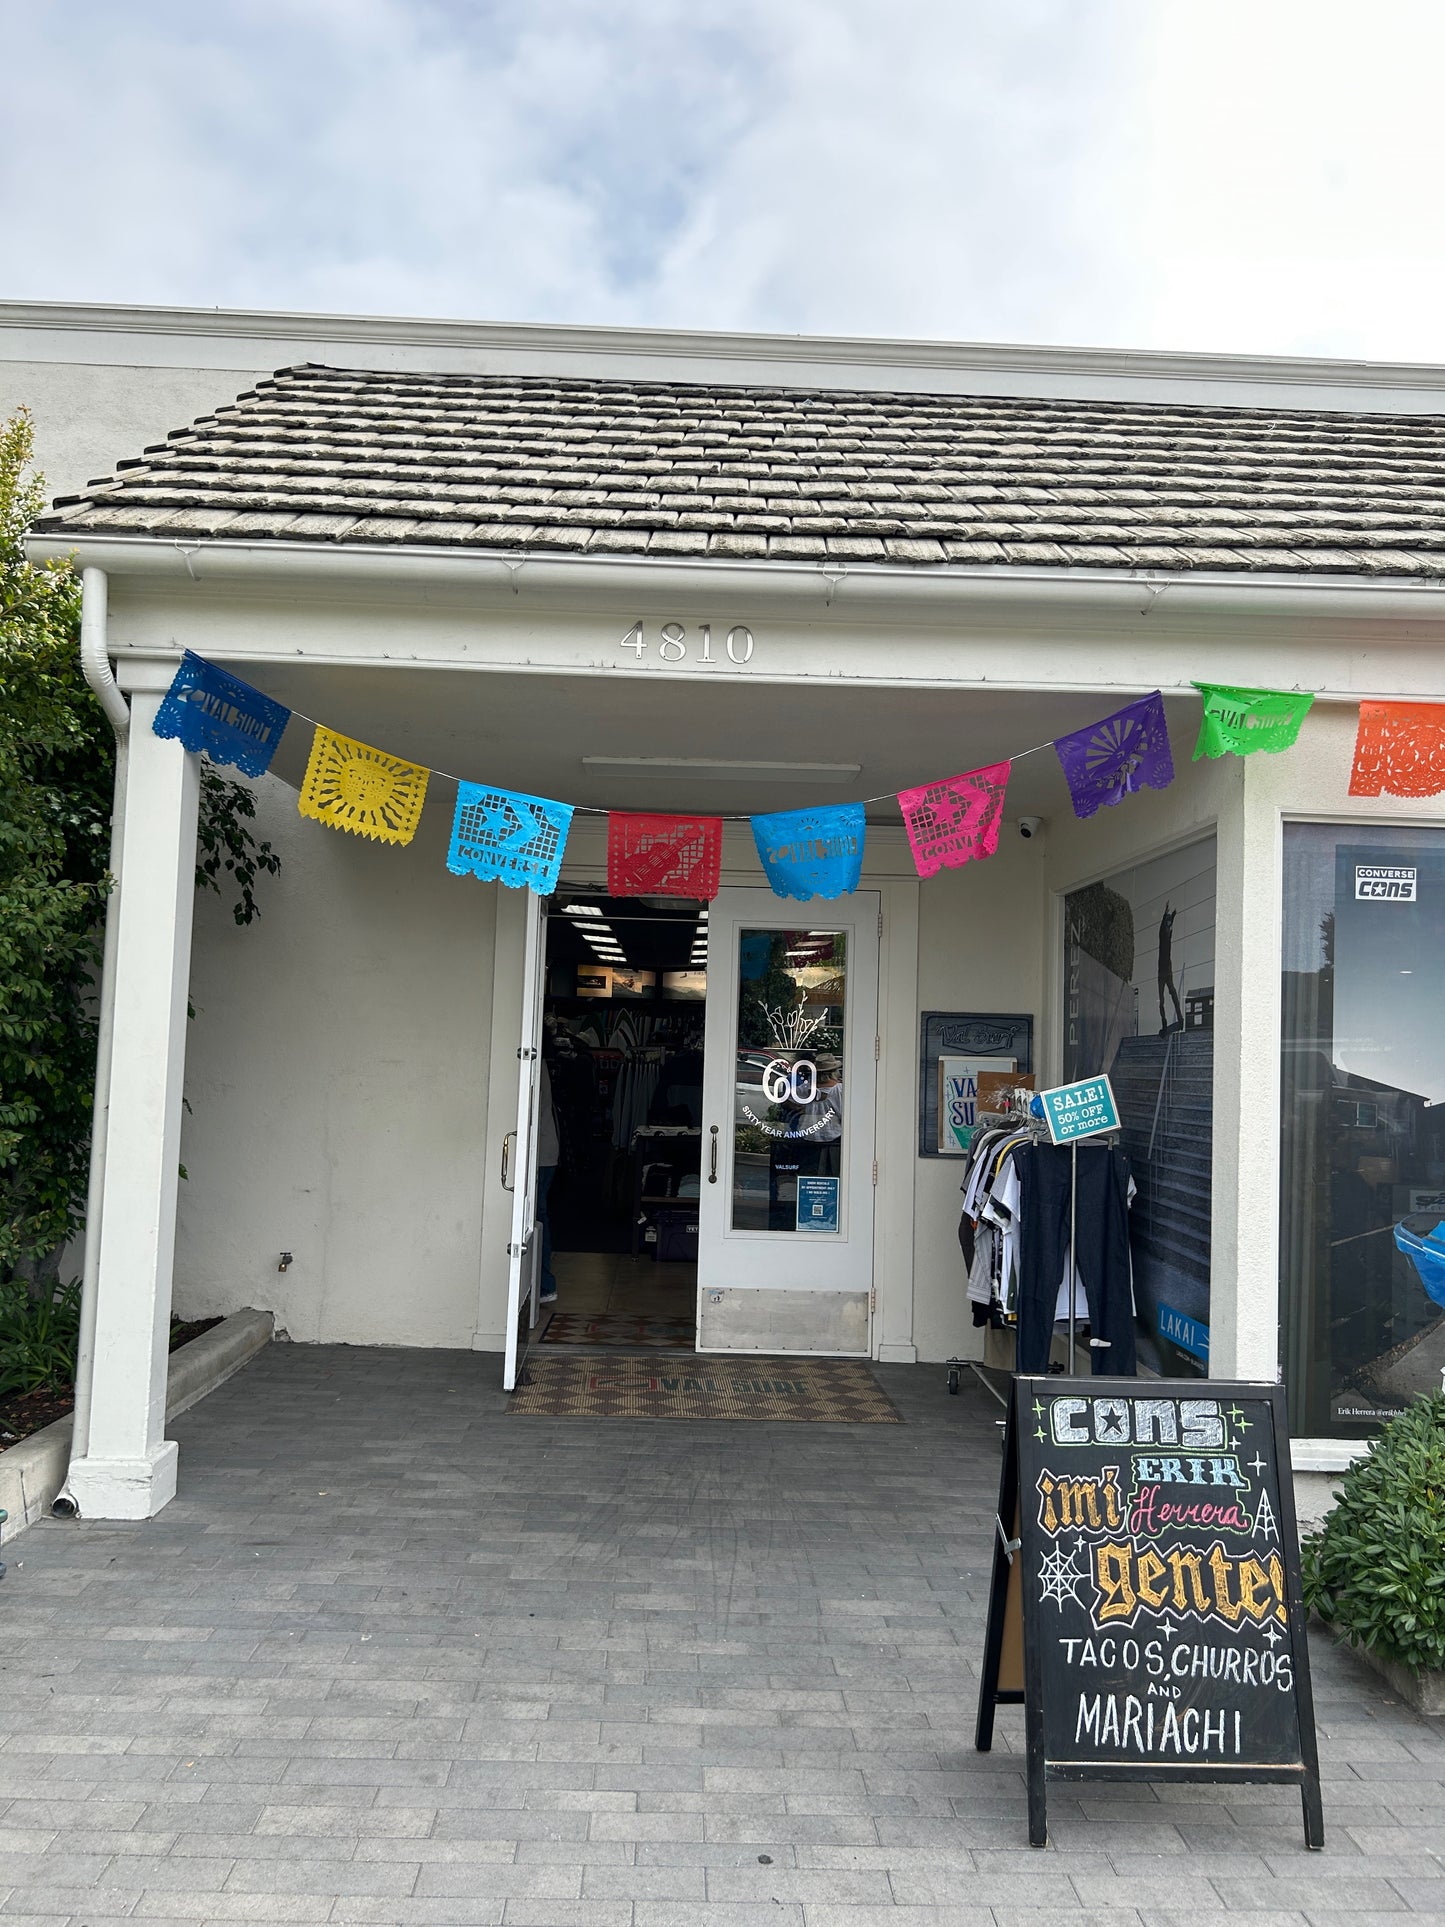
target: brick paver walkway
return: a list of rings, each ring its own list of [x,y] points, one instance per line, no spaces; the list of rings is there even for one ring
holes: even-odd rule
[[[1005,1709],[998,1752],[975,1755],[971,1729],[997,1459],[994,1403],[974,1387],[949,1400],[938,1367],[882,1371],[909,1424],[849,1427],[530,1420],[504,1417],[495,1360],[471,1355],[276,1346],[180,1422],[182,1497],[148,1526],[40,1525],[17,1542],[0,1602],[0,1923],[204,1922],[507,1923],[507,1927],[926,1927],[980,1923],[1351,1923],[1412,1912],[1445,1919],[1445,1735],[1403,1709],[1349,1657],[1315,1646],[1329,1851],[1303,1852],[1297,1795],[1284,1789],[1052,1788],[1050,1850],[1027,1848],[1019,1712]]]

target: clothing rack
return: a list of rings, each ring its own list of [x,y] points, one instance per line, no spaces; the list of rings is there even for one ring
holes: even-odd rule
[[[1032,1109],[1036,1094],[1029,1086],[1010,1086],[994,1091],[991,1109],[975,1113],[978,1130],[1003,1127],[1014,1131],[1025,1130],[1034,1144],[1053,1144],[1047,1120]],[[1077,1345],[1077,1299],[1079,1283],[1077,1252],[1078,1139],[1070,1141],[1070,1183],[1068,1265],[1068,1357],[1070,1370],[1074,1368]],[[1122,1141],[1122,1131],[1116,1129],[1091,1135],[1084,1143],[1112,1149]],[[1108,1343],[1091,1333],[1090,1346]],[[952,1374],[949,1389],[955,1389]]]

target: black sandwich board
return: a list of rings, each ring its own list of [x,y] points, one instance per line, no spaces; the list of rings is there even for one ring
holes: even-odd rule
[[[1006,1429],[976,1747],[990,1750],[996,1704],[1022,1701],[1025,1706],[1030,1844],[1047,1845],[1046,1785],[1049,1780],[1268,1782],[1300,1785],[1307,1847],[1322,1849],[1324,1833],[1283,1388],[1265,1383],[1017,1376]]]

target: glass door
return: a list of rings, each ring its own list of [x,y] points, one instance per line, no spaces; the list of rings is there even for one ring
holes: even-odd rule
[[[877,892],[859,892],[835,904],[788,905],[766,890],[726,889],[712,903],[709,920],[702,1194],[699,1215],[699,1350],[868,1353],[873,1275],[874,1109],[880,902]]]

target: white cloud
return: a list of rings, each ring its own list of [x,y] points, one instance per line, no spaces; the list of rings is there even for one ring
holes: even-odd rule
[[[1335,0],[1215,0],[1206,11],[1189,0],[1160,0],[1149,51],[1141,140],[1151,159],[1135,242],[1153,261],[1135,333],[1163,345],[1445,360],[1445,256],[1437,207],[1445,163],[1445,126],[1438,105],[1438,77],[1445,54],[1445,13],[1435,0],[1377,0],[1367,8]]]
[[[1441,357],[1445,261],[1432,213],[1442,142],[1430,92],[1445,34],[1434,0],[1376,0],[1367,17],[1335,0],[938,0],[494,0],[190,0],[0,0],[9,74],[5,178],[8,292],[24,296],[763,329]]]

